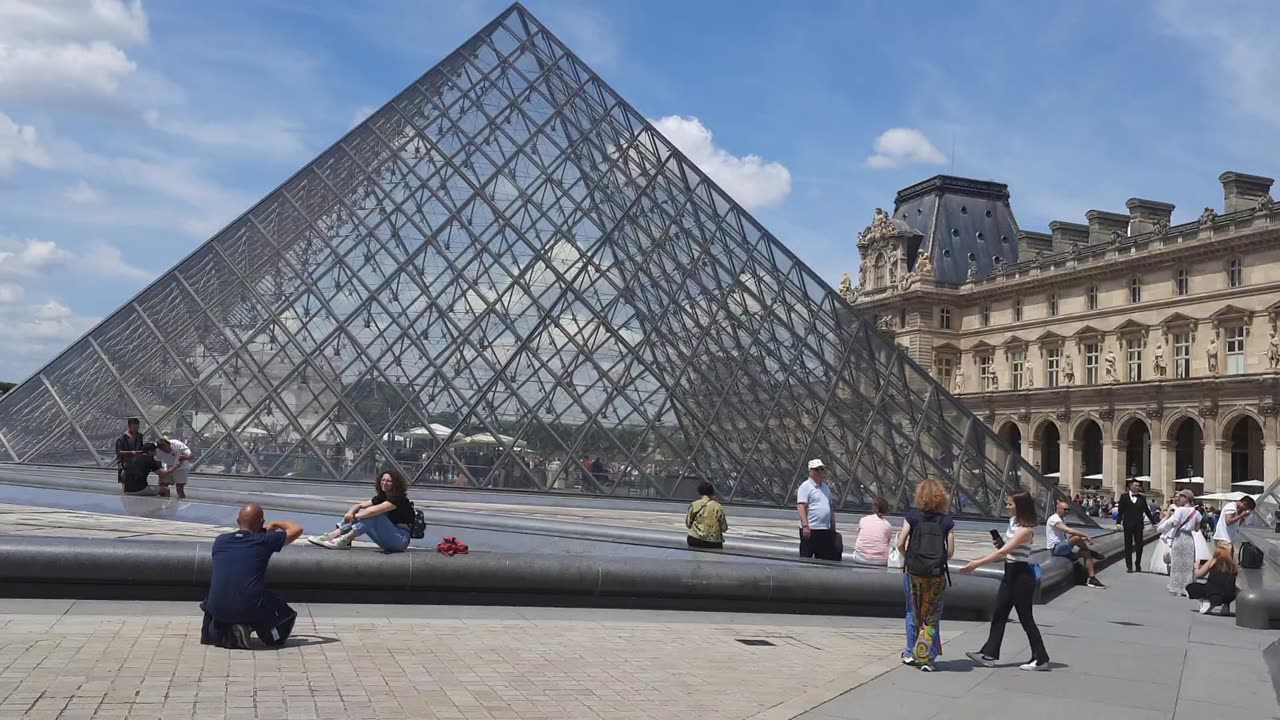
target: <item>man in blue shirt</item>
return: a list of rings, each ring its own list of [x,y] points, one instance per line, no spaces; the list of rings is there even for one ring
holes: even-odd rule
[[[237,520],[239,530],[221,535],[214,542],[212,552],[212,575],[210,589],[201,607],[204,611],[201,644],[237,649],[248,649],[250,633],[255,631],[261,640],[271,646],[283,646],[296,621],[296,612],[265,587],[265,575],[271,556],[302,535],[303,528],[295,523],[279,520],[264,524],[263,510],[259,505],[251,503],[241,508]]]

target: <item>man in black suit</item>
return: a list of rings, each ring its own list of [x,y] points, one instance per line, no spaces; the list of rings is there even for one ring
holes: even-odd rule
[[[1146,499],[1141,492],[1142,486],[1141,481],[1134,479],[1128,483],[1128,491],[1119,497],[1119,518],[1123,528],[1126,566],[1128,573],[1141,572],[1142,563],[1144,519],[1149,519],[1153,526],[1158,524],[1158,520],[1151,511]],[[1136,551],[1136,564],[1132,556]]]

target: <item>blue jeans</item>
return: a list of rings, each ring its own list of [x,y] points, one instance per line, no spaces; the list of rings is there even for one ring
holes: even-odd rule
[[[912,599],[912,593],[910,577],[909,573],[903,572],[902,576],[904,592],[906,600],[905,620],[906,640],[905,655],[910,656],[914,654],[914,645],[918,632]],[[933,655],[937,658],[941,653],[941,643],[940,638],[941,619],[937,623],[937,632],[933,639]]]
[[[394,524],[386,514],[373,517],[359,520],[351,524],[344,523],[339,525],[339,530],[343,533],[354,530],[357,536],[366,535],[384,551],[396,553],[405,551],[410,544],[410,531],[402,526]]]

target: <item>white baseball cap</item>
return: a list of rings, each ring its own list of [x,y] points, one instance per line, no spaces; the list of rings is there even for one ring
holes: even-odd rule
[[[814,469],[825,468],[823,460],[814,458],[816,459],[811,459],[808,463],[808,467],[810,470]]]

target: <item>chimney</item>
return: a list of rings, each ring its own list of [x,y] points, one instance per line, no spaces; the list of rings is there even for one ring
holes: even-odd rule
[[[1126,203],[1129,213],[1128,233],[1131,237],[1152,231],[1158,224],[1163,223],[1166,227],[1170,224],[1172,212],[1175,208],[1173,204],[1137,198],[1130,198]]]
[[[1126,215],[1093,209],[1085,213],[1088,221],[1088,239],[1090,244],[1107,243],[1111,241],[1112,233],[1118,231],[1123,235],[1127,235],[1130,217]]]
[[[1089,228],[1085,225],[1061,221],[1051,221],[1049,225],[1051,236],[1052,249],[1056,252],[1068,251],[1073,245],[1087,243],[1089,236]]]
[[[1257,207],[1258,201],[1265,197],[1269,197],[1269,192],[1274,180],[1266,177],[1229,171],[1219,176],[1224,192],[1224,214]]]

